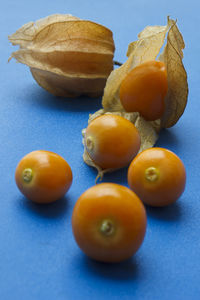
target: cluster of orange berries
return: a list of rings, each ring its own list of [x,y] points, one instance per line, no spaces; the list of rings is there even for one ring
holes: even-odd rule
[[[82,250],[90,257],[97,260],[107,262],[118,262],[129,258],[138,250],[144,239],[146,228],[146,214],[144,204],[155,206],[163,206],[168,205],[176,201],[184,191],[186,179],[185,167],[179,157],[169,150],[162,148],[152,148],[145,150],[138,154],[140,147],[140,136],[135,126],[125,118],[111,114],[107,114],[94,119],[88,126],[85,133],[84,142],[88,154],[95,164],[104,169],[117,169],[129,165],[128,174],[128,182],[130,189],[121,185],[110,183],[103,183],[95,185],[83,193],[77,201],[73,211],[72,220],[72,227],[75,239]],[[19,163],[17,167],[15,177],[17,185],[22,193],[29,199],[38,203],[49,203],[57,200],[64,196],[72,184],[72,172],[68,163],[60,155],[42,150],[29,153]],[[160,118],[164,112],[164,99],[167,92],[167,76],[164,64],[160,62],[148,62],[133,69],[122,82],[120,90],[120,99],[122,104],[127,111],[137,111],[147,120],[151,121]]]

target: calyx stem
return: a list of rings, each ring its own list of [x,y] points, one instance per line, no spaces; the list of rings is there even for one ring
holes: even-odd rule
[[[87,136],[89,137],[86,137],[86,146],[89,151],[92,151],[94,147],[94,142],[92,137],[91,136]]]
[[[106,220],[102,220],[104,221],[102,222],[100,228],[100,232],[105,236],[109,236],[113,235],[115,231],[115,227],[112,221],[107,219]]]
[[[153,167],[150,167],[146,169],[145,172],[145,177],[148,181],[152,182],[156,182],[154,181],[158,180],[159,176],[159,172],[157,168]]]
[[[31,181],[33,177],[33,173],[32,169],[28,168],[27,168],[23,170],[23,175],[22,173],[23,179],[26,183],[32,182]]]

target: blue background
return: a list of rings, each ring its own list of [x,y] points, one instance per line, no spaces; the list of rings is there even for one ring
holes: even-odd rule
[[[199,26],[199,2],[194,0],[187,2],[176,0],[161,1],[157,0],[148,1],[140,0],[131,1],[87,0],[83,1],[73,0],[42,1],[9,0],[1,2],[0,19],[0,204],[0,300],[13,299],[59,299],[125,299],[172,300],[200,299],[200,213],[199,190],[199,157],[200,143],[199,136],[200,128],[199,107],[200,99],[199,72],[200,35]],[[110,28],[113,32],[116,46],[115,59],[125,62],[128,43],[136,39],[137,34],[147,25],[165,25],[167,15],[178,19],[178,25],[184,36],[186,45],[184,63],[187,71],[190,91],[187,108],[176,126],[168,130],[163,131],[157,145],[171,150],[180,156],[185,164],[187,172],[187,184],[185,192],[176,204],[164,209],[147,208],[148,226],[145,240],[141,248],[135,256],[127,262],[116,265],[107,265],[91,261],[79,250],[72,236],[71,223],[71,216],[74,205],[81,193],[94,184],[96,172],[83,163],[82,156],[81,129],[87,125],[88,114],[100,108],[101,99],[57,99],[36,85],[26,65],[16,64],[14,60],[7,64],[7,60],[11,52],[15,50],[6,38],[23,24],[57,12],[62,13],[70,13],[81,18],[98,22]],[[41,206],[30,203],[19,192],[14,181],[14,174],[17,163],[27,152],[42,149],[53,151],[63,156],[72,167],[74,178],[72,187],[64,199],[49,206]],[[126,169],[105,176],[104,181],[126,184]]]

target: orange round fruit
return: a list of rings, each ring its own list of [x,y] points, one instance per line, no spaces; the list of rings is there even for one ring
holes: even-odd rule
[[[109,183],[103,183],[92,187],[83,193],[78,200],[74,208],[72,218],[72,223],[73,233],[76,241],[79,246],[86,255],[95,260],[105,262],[119,262],[128,259],[138,250],[142,243],[145,235],[146,227],[146,214],[144,206],[136,194],[126,187],[117,184]]]
[[[186,177],[186,173],[184,165],[180,158],[175,154],[167,149],[161,148],[151,148],[146,150],[145,150],[139,154],[135,158],[131,163],[128,170],[128,183],[130,187],[140,198],[145,204],[153,206],[165,206],[171,204],[177,200],[181,195],[185,189]]]
[[[55,153],[47,151],[42,150],[38,150],[30,153],[23,157],[17,166],[15,174],[15,180],[18,187],[22,194],[26,197],[34,202],[41,203],[48,203],[53,202],[63,197],[70,187],[72,183],[72,172],[70,167],[68,163],[59,155]]]
[[[105,114],[94,119],[88,126],[85,133],[84,143],[87,151],[90,157],[94,163],[103,169],[116,168],[121,168],[127,166],[137,154],[139,150],[140,146],[140,137],[138,131],[132,122],[120,116],[111,114]]]
[[[164,112],[165,108],[165,97],[167,93],[168,85],[166,68],[163,62],[155,61],[148,61],[137,66],[129,72],[122,82],[120,88],[120,100],[124,108],[128,112],[139,112],[146,120],[151,121],[161,118]]]

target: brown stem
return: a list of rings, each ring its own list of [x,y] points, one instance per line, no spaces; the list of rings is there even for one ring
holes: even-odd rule
[[[119,62],[114,60],[114,62],[113,60],[114,65],[121,66],[123,64]]]

